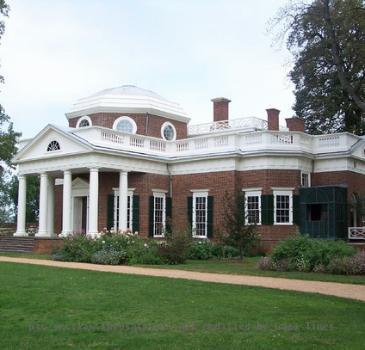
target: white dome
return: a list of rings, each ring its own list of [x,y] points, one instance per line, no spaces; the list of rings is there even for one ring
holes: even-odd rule
[[[124,85],[119,87],[111,88],[103,90],[84,98],[77,100],[73,105],[70,112],[66,113],[67,118],[72,118],[95,113],[148,113],[176,120],[187,122],[190,120],[180,105],[177,103],[169,101],[151,90],[147,90],[133,85]]]

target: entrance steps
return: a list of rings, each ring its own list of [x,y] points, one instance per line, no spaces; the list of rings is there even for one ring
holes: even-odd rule
[[[35,246],[35,238],[33,237],[18,237],[0,236],[0,252],[32,252]]]

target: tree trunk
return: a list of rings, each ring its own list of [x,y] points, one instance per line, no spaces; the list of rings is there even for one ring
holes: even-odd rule
[[[329,0],[323,0],[324,10],[324,18],[326,23],[327,29],[328,34],[331,45],[331,50],[333,57],[337,70],[337,74],[342,87],[348,94],[361,111],[365,114],[365,102],[358,96],[353,87],[349,82],[347,78],[345,73],[343,64],[340,53],[340,49],[337,40],[334,28],[331,17],[330,12]]]

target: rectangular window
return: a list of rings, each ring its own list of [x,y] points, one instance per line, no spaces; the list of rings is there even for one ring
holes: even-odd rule
[[[128,195],[127,206],[127,228],[132,231],[133,223],[133,192],[129,191]],[[113,226],[116,231],[119,229],[119,191],[115,190],[114,193],[114,224]]]
[[[301,186],[304,187],[310,187],[310,174],[308,173],[303,173],[302,171],[301,176]]]
[[[193,223],[192,227],[193,231],[193,237],[206,238],[207,236],[208,220],[207,222],[208,216],[208,192],[193,192]]]
[[[245,192],[245,221],[246,225],[249,224],[255,224],[260,225],[261,223],[261,191],[251,191],[249,192]]]
[[[158,193],[154,192],[154,203],[153,220],[154,218],[153,225],[153,236],[156,237],[164,237],[165,230],[166,224],[166,194],[164,193]]]
[[[274,224],[278,224],[289,225],[293,224],[293,198],[292,191],[285,191],[278,190],[274,192]]]

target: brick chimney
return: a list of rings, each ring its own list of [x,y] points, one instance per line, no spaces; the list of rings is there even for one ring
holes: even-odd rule
[[[223,97],[219,97],[211,100],[213,103],[213,118],[214,122],[219,121],[228,120],[229,118],[229,103],[232,102],[228,99]]]
[[[280,110],[273,108],[269,108],[271,109],[266,109],[267,113],[268,129],[268,130],[277,131],[279,130],[279,118]]]
[[[301,117],[294,116],[294,117],[286,119],[287,129],[288,127],[289,131],[296,131],[305,132],[305,126],[304,119],[300,118]]]

